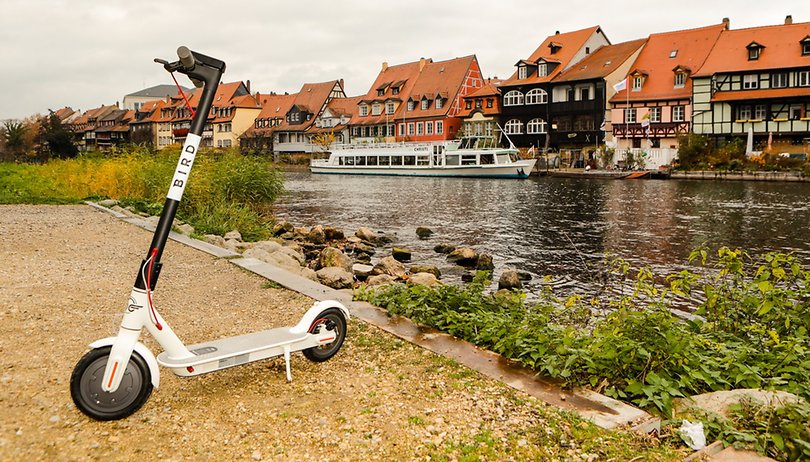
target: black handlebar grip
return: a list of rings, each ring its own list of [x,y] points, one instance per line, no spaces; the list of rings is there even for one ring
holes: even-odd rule
[[[180,46],[177,51],[179,59],[183,66],[187,70],[192,70],[195,65],[195,61],[194,57],[192,53],[188,48],[184,46]]]

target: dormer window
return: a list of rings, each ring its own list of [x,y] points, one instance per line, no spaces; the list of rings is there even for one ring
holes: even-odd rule
[[[682,88],[685,86],[686,78],[686,74],[682,72],[680,72],[675,74],[675,82],[674,87],[677,88]]]
[[[398,95],[400,91],[400,87],[395,87],[393,88],[392,89],[392,94],[394,95]]]
[[[390,114],[388,115],[394,114],[395,110],[395,103],[391,101],[390,101],[386,103],[386,114]]]
[[[748,61],[758,60],[764,46],[756,42],[752,42],[747,46],[748,54]]]
[[[364,104],[359,107],[359,115],[363,117],[368,116],[368,106]]]
[[[384,90],[382,89],[378,89],[377,91],[377,95],[379,96],[383,96],[384,94]]]
[[[802,56],[810,56],[810,35],[809,35],[800,41],[802,52]]]
[[[557,53],[562,47],[561,45],[553,42],[549,44],[550,52],[553,55]]]
[[[427,110],[429,106],[429,101],[427,98],[423,98],[421,101],[421,110]]]
[[[527,66],[523,65],[525,66],[520,66],[518,69],[518,78],[521,79],[526,79],[528,74]]]
[[[372,115],[377,116],[375,115],[380,115],[382,110],[382,105],[379,103],[374,103],[372,106]]]
[[[632,90],[635,91],[639,91],[642,89],[643,81],[643,77],[639,75],[637,75],[632,78]]]
[[[414,101],[409,99],[407,103],[407,110],[409,111],[413,111],[415,107],[415,103]]]
[[[539,64],[538,65],[538,77],[544,77],[548,75],[548,68],[546,63],[541,63]]]
[[[443,107],[444,101],[442,97],[438,96],[437,96],[435,104],[435,108],[437,109],[441,109]]]

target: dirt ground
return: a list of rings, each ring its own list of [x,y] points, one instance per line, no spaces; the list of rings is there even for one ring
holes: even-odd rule
[[[114,422],[95,422],[77,411],[70,397],[69,380],[73,367],[92,341],[115,334],[139,265],[152,238],[150,233],[86,206],[0,206],[0,391],[0,460],[307,460],[330,461],[355,460],[605,460],[612,444],[653,449],[636,437],[597,430],[571,416],[558,414],[531,398],[448,360],[354,320],[350,322],[347,341],[336,357],[322,364],[311,363],[298,353],[292,358],[293,383],[285,381],[283,360],[276,358],[185,380],[161,369],[161,382],[143,408],[127,419]],[[272,287],[264,280],[227,262],[170,241],[163,258],[164,267],[153,301],[185,344],[296,323],[313,301],[293,292]],[[572,425],[593,432],[593,441],[578,441],[569,429]],[[156,354],[162,350],[147,334],[141,340]],[[668,460],[660,456],[633,460]]]

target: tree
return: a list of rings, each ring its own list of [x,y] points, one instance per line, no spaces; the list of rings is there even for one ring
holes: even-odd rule
[[[6,120],[3,124],[3,135],[6,148],[12,159],[15,159],[18,155],[24,151],[26,139],[27,128],[23,122],[12,120]]]
[[[333,130],[329,132],[321,133],[313,137],[312,141],[316,146],[320,147],[323,152],[328,151],[333,143],[336,141],[336,136]]]
[[[73,158],[78,154],[78,150],[73,143],[73,133],[63,125],[60,118],[51,110],[49,115],[40,119],[39,124],[40,128],[39,145],[40,153],[43,158],[53,157],[62,158]]]

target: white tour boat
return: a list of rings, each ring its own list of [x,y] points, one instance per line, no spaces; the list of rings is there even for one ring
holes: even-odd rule
[[[489,177],[500,178],[528,178],[537,159],[524,160],[519,157],[517,149],[497,147],[494,138],[470,136],[458,140],[428,143],[378,143],[339,145],[332,148],[331,153],[327,159],[312,159],[310,166],[311,173],[328,174],[398,175],[405,176]]]

